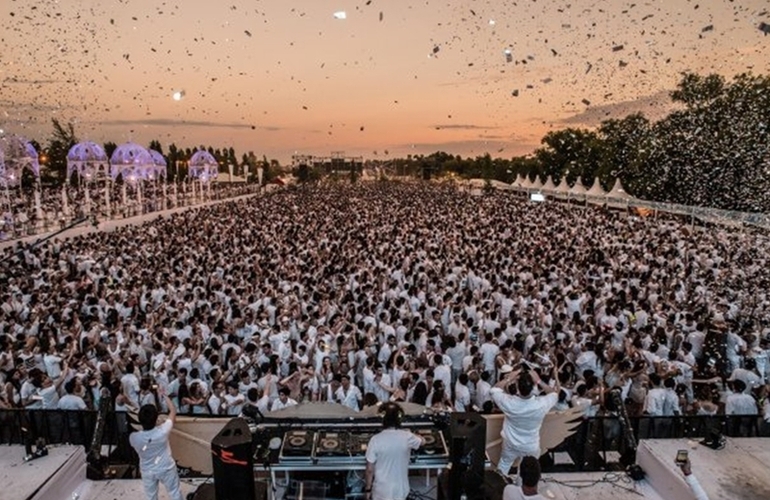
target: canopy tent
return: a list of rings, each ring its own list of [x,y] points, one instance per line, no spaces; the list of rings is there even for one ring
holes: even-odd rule
[[[218,173],[218,163],[211,154],[204,150],[200,150],[195,153],[190,160],[189,165],[189,173],[190,177],[197,179],[204,183],[206,183],[216,178]]]
[[[607,194],[602,187],[600,180],[596,178],[591,188],[586,191],[586,196],[600,197],[604,198]]]
[[[111,166],[110,173],[113,180],[116,180],[120,175],[125,181],[133,184],[145,178],[147,169],[155,169],[155,164],[152,157],[148,151],[140,145],[133,143],[126,143],[117,147],[110,160]]]
[[[542,186],[541,190],[547,192],[554,192],[556,187],[553,181],[551,176],[548,176],[546,183]]]
[[[541,190],[543,188],[543,184],[539,176],[536,176],[530,187],[530,189],[537,191]]]
[[[9,134],[0,137],[0,163],[3,167],[0,169],[1,183],[7,187],[19,185],[25,168],[29,169],[38,180],[40,173],[40,168],[38,160],[38,154],[33,145],[21,136]]]
[[[587,189],[583,183],[581,178],[579,176],[574,185],[569,189],[569,193],[574,197],[580,198],[584,198],[587,192]]]
[[[153,161],[153,168],[148,168],[145,172],[145,178],[150,180],[162,178],[166,179],[167,171],[167,162],[163,155],[159,152],[150,148],[148,151]]]
[[[624,188],[622,184],[620,179],[618,178],[615,182],[612,189],[608,193],[606,197],[616,199],[630,199],[635,198],[627,193]]]
[[[110,168],[109,161],[106,154],[101,146],[93,142],[85,141],[74,145],[69,151],[67,155],[67,181],[69,181],[73,172],[77,172],[79,176],[87,181],[95,179],[108,177]]]
[[[568,198],[570,194],[570,187],[565,176],[559,184],[559,185],[555,187],[554,192],[555,196],[559,198]]]

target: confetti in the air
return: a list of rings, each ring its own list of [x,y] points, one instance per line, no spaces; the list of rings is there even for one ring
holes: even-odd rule
[[[346,19],[347,16],[345,11],[338,11],[333,14],[333,17],[336,19],[342,20]]]
[[[183,90],[178,90],[180,91],[175,91],[172,95],[173,100],[177,101],[181,101],[185,96],[185,91]]]

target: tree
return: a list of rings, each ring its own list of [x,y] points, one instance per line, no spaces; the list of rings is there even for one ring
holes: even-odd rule
[[[49,174],[59,182],[66,181],[67,163],[67,155],[69,151],[78,141],[74,129],[74,125],[70,122],[65,126],[60,123],[58,119],[52,117],[53,132],[49,140],[48,147]]]
[[[602,156],[602,143],[596,132],[583,129],[569,128],[550,132],[541,141],[544,147],[536,150],[535,155],[540,167],[539,175],[543,181],[550,176],[555,184],[561,181],[562,177],[566,177],[568,182],[573,183],[580,177],[585,182],[592,182],[598,171]]]
[[[636,113],[621,119],[612,119],[602,122],[597,132],[602,142],[602,155],[597,176],[610,179],[620,178],[626,188],[633,194],[639,193],[649,194],[645,187],[655,179],[650,179],[650,174],[655,174],[649,167],[649,153],[651,148],[652,132],[649,120],[641,113]]]
[[[154,150],[161,154],[165,156],[163,152],[163,149],[161,143],[157,140],[152,140],[149,145],[149,149]]]
[[[109,141],[105,143],[104,142],[103,147],[104,151],[108,159],[111,158],[112,155],[117,148],[118,147],[116,143]]]

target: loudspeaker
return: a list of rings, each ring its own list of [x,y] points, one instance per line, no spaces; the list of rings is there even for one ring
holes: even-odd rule
[[[452,413],[449,427],[451,468],[449,473],[448,486],[449,500],[458,500],[464,491],[469,500],[483,499],[484,470],[486,455],[486,421],[481,414],[470,413]]]
[[[186,498],[188,500],[217,500],[215,488],[215,485],[211,483],[202,483],[193,493],[189,493]],[[268,485],[264,482],[257,482],[255,485],[255,500],[268,500],[267,491]]]
[[[230,500],[253,499],[255,494],[252,442],[251,432],[246,421],[240,418],[234,418],[215,436],[211,443],[214,483],[217,500]]]

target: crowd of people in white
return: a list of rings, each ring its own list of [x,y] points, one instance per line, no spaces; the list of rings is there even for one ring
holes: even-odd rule
[[[119,412],[153,403],[164,409],[155,389],[161,385],[183,415],[234,415],[274,411],[306,401],[326,401],[356,409],[386,401],[411,402],[446,411],[496,411],[489,392],[501,376],[523,367],[539,373],[538,380],[559,390],[555,409],[579,406],[588,418],[605,413],[608,390],[619,389],[630,415],[740,414],[770,417],[768,260],[770,236],[762,232],[721,227],[694,227],[668,217],[643,217],[592,207],[532,203],[509,192],[469,193],[448,185],[375,184],[286,189],[253,198],[195,209],[109,232],[5,250],[0,258],[0,408],[95,409],[107,393]]]
[[[106,181],[94,182],[82,185],[73,185],[62,188],[47,186],[40,189],[40,211],[37,210],[35,187],[13,188],[0,199],[0,241],[57,230],[77,219],[86,216],[94,216],[100,219],[122,218],[198,203],[204,200],[218,200],[253,193],[259,189],[255,184],[221,184],[213,183],[205,189],[198,187],[195,193],[188,180],[175,186],[167,183],[165,191],[161,182],[154,183],[150,182],[143,186],[141,201],[137,194],[137,186],[126,188],[126,198],[124,203],[122,184]],[[106,195],[105,189],[109,189],[109,199]]]

